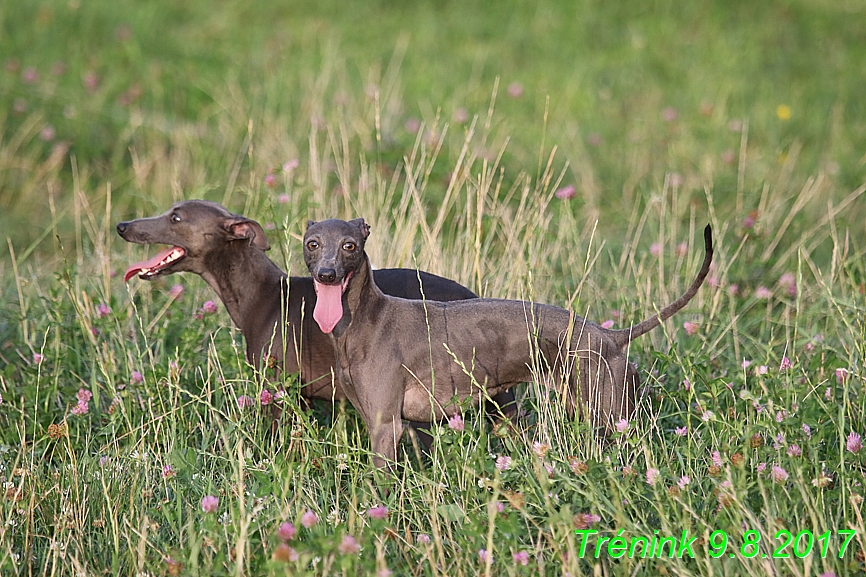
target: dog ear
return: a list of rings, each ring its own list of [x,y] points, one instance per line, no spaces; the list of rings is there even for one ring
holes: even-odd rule
[[[226,219],[223,223],[223,228],[228,234],[230,240],[236,240],[249,239],[251,246],[266,252],[271,247],[261,226],[258,222],[246,218],[238,217],[236,218]]]
[[[364,241],[369,237],[370,231],[370,227],[363,218],[357,218],[349,221],[349,223],[359,228],[359,229],[363,236]]]
[[[317,222],[312,220],[308,220],[307,223],[307,229],[308,229],[314,225],[318,223]]]

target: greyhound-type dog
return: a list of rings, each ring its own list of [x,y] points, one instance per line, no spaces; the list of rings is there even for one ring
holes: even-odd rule
[[[360,413],[369,431],[374,462],[378,467],[393,461],[403,429],[401,418],[417,421],[434,421],[460,410],[457,401],[469,398],[475,402],[533,378],[533,367],[546,371],[545,385],[554,388],[571,416],[577,411],[608,431],[615,421],[633,415],[639,378],[636,367],[628,361],[624,348],[631,340],[651,330],[684,307],[692,299],[708,274],[713,255],[711,228],[707,226],[704,233],[706,255],[699,273],[687,291],[660,313],[624,330],[608,330],[560,308],[531,302],[485,299],[448,302],[418,302],[387,296],[372,282],[370,263],[364,249],[371,228],[362,220],[309,222],[304,239],[304,256],[318,295],[314,318],[324,333],[330,334],[337,358],[337,372],[346,395]]]
[[[145,280],[177,272],[191,272],[199,275],[212,287],[224,304],[232,320],[245,336],[247,360],[255,367],[262,368],[261,363],[273,356],[277,366],[289,373],[300,372],[304,397],[331,401],[347,398],[342,389],[331,378],[334,356],[332,345],[311,319],[315,311],[316,295],[311,277],[289,277],[264,254],[269,245],[262,227],[255,221],[229,212],[221,204],[199,200],[190,200],[175,204],[163,215],[119,223],[116,230],[125,241],[142,244],[166,244],[171,247],[145,261],[132,265],[126,272],[124,281],[136,275]],[[429,273],[408,269],[384,269],[374,271],[375,283],[384,293],[411,299],[452,300],[478,298],[472,291],[453,281]],[[510,391],[494,399],[504,411],[511,411],[514,395]],[[283,345],[284,332],[287,342]]]

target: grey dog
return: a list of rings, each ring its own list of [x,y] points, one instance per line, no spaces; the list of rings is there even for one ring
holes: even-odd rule
[[[304,256],[317,292],[317,304],[313,315],[323,332],[330,335],[336,355],[337,374],[346,395],[359,412],[369,430],[374,464],[380,467],[394,460],[403,429],[402,420],[435,421],[460,410],[456,402],[469,398],[475,403],[533,377],[533,367],[542,369],[551,378],[543,379],[564,402],[569,415],[578,412],[605,431],[616,421],[633,415],[639,375],[624,350],[629,341],[650,331],[685,306],[693,298],[709,272],[713,252],[711,227],[704,229],[705,257],[699,273],[685,294],[653,316],[622,331],[606,329],[557,307],[525,301],[488,299],[447,302],[417,302],[385,295],[372,280],[370,263],[364,248],[370,229],[363,219],[310,221],[304,238]]]
[[[263,360],[274,359],[276,367],[290,373],[300,371],[304,397],[332,401],[346,398],[343,391],[331,378],[334,357],[329,340],[312,320],[316,297],[310,277],[289,277],[264,254],[270,246],[259,222],[230,212],[218,203],[200,200],[178,202],[162,215],[118,223],[117,233],[128,242],[147,244],[165,244],[170,246],[148,260],[130,266],[125,275],[125,281],[136,275],[146,280],[178,272],[190,272],[200,275],[220,297],[233,321],[245,336],[248,361],[259,369]],[[436,300],[451,300],[477,298],[473,292],[454,281],[425,272],[408,269],[382,269],[374,272],[377,285],[389,294],[401,297]],[[514,411],[512,391],[493,399],[508,416]],[[489,405],[490,415],[500,414],[497,407]],[[421,441],[428,446],[429,439],[421,434]]]

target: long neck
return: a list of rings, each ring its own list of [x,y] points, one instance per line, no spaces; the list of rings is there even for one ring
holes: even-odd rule
[[[387,298],[374,282],[369,257],[365,254],[362,264],[355,271],[343,296],[343,318],[332,333],[338,338],[355,322],[365,322],[365,318],[376,317],[383,301]]]
[[[261,326],[266,318],[278,314],[282,298],[281,286],[286,276],[263,252],[242,242],[233,242],[226,245],[226,250],[206,263],[205,271],[201,275],[204,279],[218,294],[234,323],[243,333],[248,343],[252,336],[261,331]]]

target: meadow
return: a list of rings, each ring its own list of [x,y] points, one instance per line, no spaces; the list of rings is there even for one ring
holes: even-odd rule
[[[853,0],[539,2],[266,2],[18,0],[0,5],[0,231],[6,241],[0,267],[0,575],[84,575],[859,575],[866,571],[866,528],[863,517],[866,320],[866,45],[866,4]],[[717,252],[708,282],[685,310],[629,347],[644,384],[638,413],[605,441],[584,422],[570,419],[536,381],[518,390],[523,415],[507,426],[493,426],[474,410],[430,428],[436,442],[428,455],[408,440],[393,474],[374,470],[364,425],[349,404],[304,404],[296,375],[265,383],[245,361],[243,340],[211,288],[193,274],[122,282],[125,267],[155,252],[116,237],[116,222],[157,214],[186,198],[206,198],[259,221],[268,233],[271,258],[285,270],[304,276],[301,239],[308,219],[364,217],[373,229],[367,248],[376,267],[415,267],[452,278],[486,297],[529,299],[565,307],[597,322],[625,328],[673,301],[691,281],[703,257],[702,227],[712,224]]]

